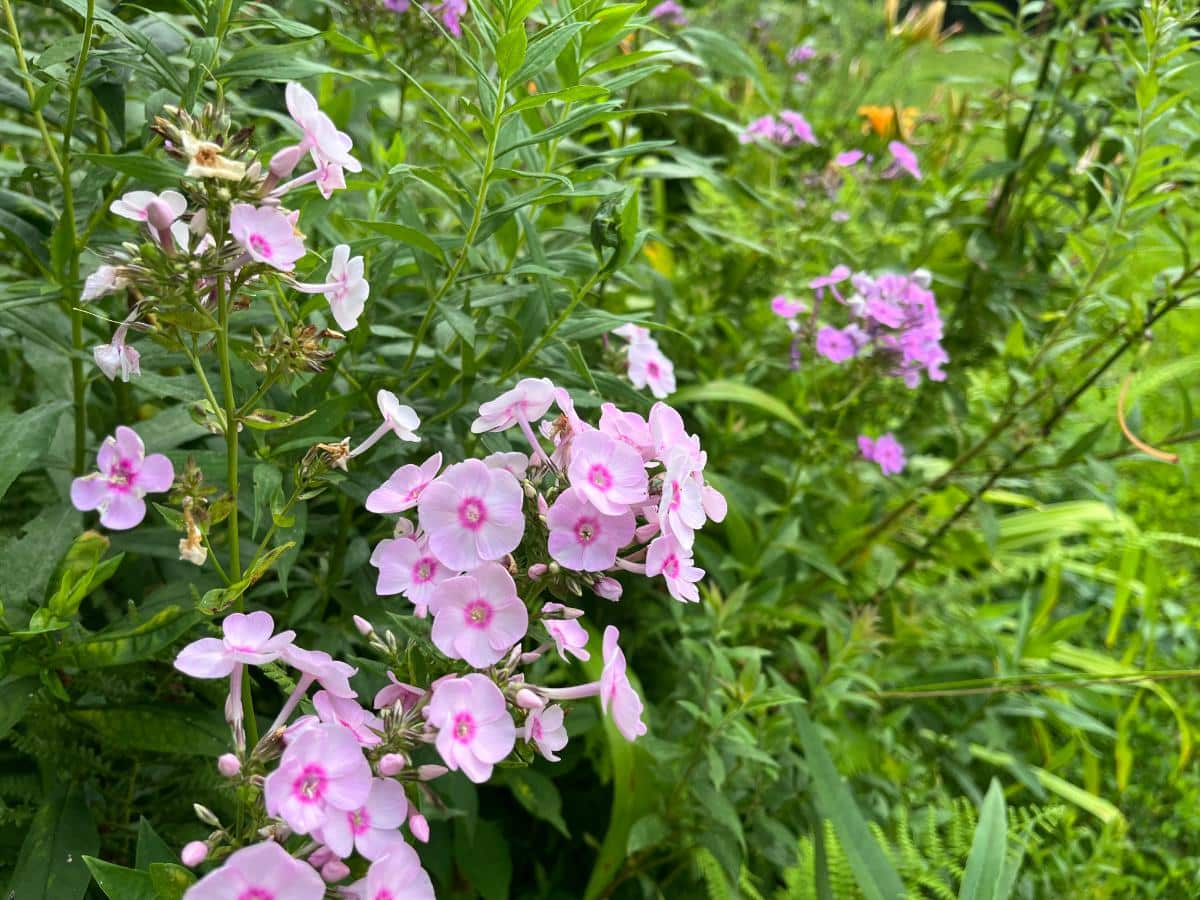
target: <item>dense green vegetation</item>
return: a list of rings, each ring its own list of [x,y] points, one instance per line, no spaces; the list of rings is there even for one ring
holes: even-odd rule
[[[1197,627],[1200,293],[1196,10],[1180,0],[955,4],[971,25],[946,30],[943,4],[749,0],[666,4],[588,0],[339,0],[332,2],[0,0],[0,336],[5,376],[0,402],[0,882],[21,899],[229,897],[246,847],[280,848],[297,898],[392,889],[437,898],[1192,897],[1200,880]],[[315,826],[270,793],[301,765],[338,757],[399,791],[405,850],[338,852],[330,821],[367,802],[323,803]],[[414,526],[438,564],[525,626],[487,646],[455,643],[446,595],[395,587]],[[264,611],[301,646],[353,665],[358,699],[330,711],[337,673],[279,649],[255,658],[233,614]],[[432,507],[488,458],[489,504],[515,506],[514,537],[454,543],[486,511]],[[593,532],[562,524],[578,508],[622,535],[602,564],[580,562]],[[617,503],[576,460],[601,461],[642,484]],[[501,696],[495,720],[445,718],[441,703],[458,689],[469,714]],[[532,736],[559,701],[567,707],[563,748]],[[296,711],[324,723],[278,735],[285,700],[304,695]],[[312,734],[343,736],[363,716],[348,754],[314,750]],[[437,489],[397,501],[433,454]],[[506,752],[467,758],[477,725]],[[135,429],[147,459],[104,442]],[[224,635],[225,670],[195,648]],[[392,675],[416,689],[371,704]]]

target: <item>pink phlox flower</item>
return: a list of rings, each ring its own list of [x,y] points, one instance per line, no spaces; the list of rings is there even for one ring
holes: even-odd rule
[[[699,602],[699,593],[696,585],[704,576],[704,570],[694,566],[690,552],[671,535],[664,534],[652,542],[647,549],[646,562],[646,576],[651,577],[662,575],[666,582],[670,595],[682,602]]]
[[[899,141],[892,141],[887,145],[893,159],[893,164],[889,172],[895,170],[893,174],[904,171],[919,182],[923,177],[916,155],[907,145]],[[884,177],[889,177],[887,172]]]
[[[403,711],[412,710],[425,695],[425,691],[411,685],[399,681],[390,669],[387,673],[390,684],[379,690],[375,696],[373,706],[379,710],[390,708],[399,703]]]
[[[611,333],[622,338],[632,344],[644,343],[653,340],[652,335],[650,330],[634,323],[626,323],[614,329]]]
[[[126,343],[126,336],[132,322],[132,317],[119,324],[110,343],[96,346],[93,351],[94,361],[103,374],[110,380],[119,379],[124,382],[129,382],[133,376],[140,375],[140,354],[135,348]]]
[[[642,720],[643,702],[630,683],[626,671],[627,666],[624,654],[618,645],[619,633],[617,627],[609,625],[603,635],[603,652],[604,666],[600,681],[600,697],[602,709],[612,717],[614,724],[629,742],[646,733],[647,727]]]
[[[857,347],[852,337],[844,331],[830,326],[823,326],[818,332],[816,339],[816,351],[834,363],[839,364],[853,358],[857,352]]]
[[[535,423],[545,415],[555,398],[555,386],[546,378],[527,378],[499,396],[480,405],[478,418],[473,422],[471,429],[473,433],[507,430],[523,420],[528,423]]]
[[[430,637],[439,650],[452,659],[462,659],[475,668],[484,668],[497,662],[526,635],[529,622],[527,609],[517,594],[515,582],[502,565],[490,561],[478,567],[469,574],[453,578],[439,584],[435,593],[435,616]]]
[[[346,332],[353,329],[362,313],[369,293],[369,285],[363,276],[364,270],[364,261],[362,256],[349,257],[350,249],[348,245],[340,244],[333,251],[330,269],[324,283],[318,284],[295,283],[296,289],[307,294],[323,293],[329,303],[332,314],[339,327]]]
[[[840,301],[844,301],[836,286],[851,277],[851,270],[846,265],[838,265],[827,275],[817,277],[811,280],[808,285],[814,292],[818,300],[822,297],[825,289],[829,288],[832,294]]]
[[[571,448],[574,438],[585,431],[592,430],[592,426],[582,420],[576,412],[573,399],[565,388],[554,388],[555,404],[560,409],[560,415],[556,419],[543,421],[540,429],[542,434],[554,443],[554,449],[550,456],[551,463],[561,470],[569,465]]]
[[[319,683],[327,691],[336,697],[355,698],[357,694],[349,684],[349,678],[357,673],[357,669],[344,662],[334,659],[325,651],[303,649],[292,644],[284,648],[281,657],[284,662]]]
[[[347,895],[357,900],[435,900],[434,888],[429,876],[421,866],[417,853],[405,843],[394,847],[383,857],[372,862],[364,878],[344,889]]]
[[[648,480],[642,458],[633,448],[598,431],[590,431],[575,438],[568,473],[569,481],[591,505],[605,515],[620,516],[629,506],[643,502],[648,497]]]
[[[187,211],[187,201],[183,195],[173,190],[168,190],[158,194],[148,191],[136,191],[128,192],[110,204],[110,211],[117,215],[130,220],[147,223],[155,233],[167,229]]]
[[[789,110],[784,110],[779,113],[779,118],[790,131],[791,136],[780,142],[786,144],[801,142],[815,146],[819,143],[816,138],[811,125],[803,115],[795,111]]]
[[[453,37],[458,38],[462,37],[461,19],[468,11],[468,0],[442,0],[441,4],[431,8],[427,6],[431,13],[440,17],[445,28]]]
[[[458,574],[458,570],[452,570],[445,566],[431,550],[425,538],[399,537],[381,541],[374,550],[370,559],[371,564],[379,570],[375,592],[380,596],[403,594],[416,608],[416,615],[423,618],[434,601],[437,585]]]
[[[794,46],[789,52],[787,56],[787,62],[792,65],[797,65],[812,59],[816,56],[817,52],[815,47],[811,44],[805,43],[805,44]]]
[[[694,532],[705,524],[706,518],[703,485],[694,475],[690,458],[684,448],[678,448],[670,453],[666,461],[666,468],[662,478],[662,489],[658,512],[659,519],[664,532],[672,535],[681,546],[690,550],[694,542]]]
[[[320,161],[316,165],[314,181],[319,191],[324,199],[330,199],[335,191],[346,189],[346,184],[343,166],[336,163]]]
[[[128,281],[122,269],[109,265],[102,265],[87,277],[80,298],[81,302],[86,302],[127,287]]]
[[[774,297],[771,301],[771,309],[774,314],[782,318],[789,319],[794,318],[802,312],[807,311],[807,305],[801,301],[781,294]]]
[[[407,464],[395,470],[385,483],[370,493],[366,499],[365,506],[368,511],[379,514],[400,513],[416,507],[422,492],[433,481],[442,466],[442,454],[438,451],[419,465]]]
[[[302,146],[310,152],[316,164],[327,163],[335,164],[353,173],[361,171],[361,164],[349,153],[354,144],[349,136],[338,130],[330,118],[321,111],[313,95],[296,82],[289,82],[285,89],[285,100],[290,115],[303,132]]]
[[[500,469],[508,472],[518,479],[523,478],[530,465],[530,460],[529,456],[518,451],[499,451],[488,455],[482,460],[489,468]]]
[[[765,115],[748,124],[740,134],[738,139],[740,143],[745,144],[751,143],[758,138],[765,138],[769,140],[774,140],[776,135],[776,125],[775,116]]]
[[[542,622],[555,644],[558,654],[564,661],[568,661],[567,652],[585,661],[591,657],[586,648],[589,638],[586,630],[576,621],[583,611],[552,602],[543,605],[542,609],[543,617]],[[564,618],[547,618],[556,613],[561,614]]]
[[[472,673],[460,678],[448,678],[438,682],[427,710],[429,724],[437,729],[436,747],[446,765],[452,770],[462,770],[471,781],[482,784],[491,777],[493,766],[509,755],[515,745],[516,729],[501,690],[489,679],[480,673]]]
[[[484,562],[499,559],[517,547],[524,532],[525,522],[523,509],[524,493],[516,478],[506,470],[490,468],[480,460],[468,460],[449,467],[423,491],[418,503],[418,514],[421,527],[429,537],[429,544],[437,558],[456,571],[469,571]]]
[[[228,677],[238,665],[263,665],[278,659],[295,638],[295,632],[289,629],[273,635],[275,625],[272,616],[264,611],[256,611],[248,614],[230,613],[222,623],[223,638],[202,638],[184,647],[177,656],[174,665],[176,669],[193,677],[207,679]]]
[[[676,390],[676,381],[673,362],[662,353],[655,341],[648,340],[630,344],[627,355],[629,379],[635,388],[641,389],[648,386],[653,396],[659,399],[664,399]]]
[[[285,900],[321,900],[325,895],[325,884],[315,869],[307,863],[294,858],[281,846],[271,840],[239,849],[229,856],[220,867],[189,887],[184,895],[184,900]]]
[[[667,24],[679,27],[686,27],[689,23],[689,19],[683,7],[675,0],[664,0],[649,10],[649,16],[653,19],[662,21]]]
[[[384,0],[384,6],[390,10],[399,13],[403,13],[408,11],[411,5],[411,0]]]
[[[564,709],[558,705],[548,705],[542,708],[530,710],[521,733],[525,743],[533,742],[544,759],[557,763],[561,758],[556,754],[568,744],[568,737],[564,722]]]
[[[648,462],[655,458],[655,448],[649,425],[645,418],[635,412],[625,412],[611,403],[604,403],[601,407],[601,416],[599,422],[599,431],[633,448]]]
[[[354,733],[337,724],[321,724],[303,730],[287,744],[276,770],[266,777],[263,788],[267,814],[282,818],[293,831],[299,834],[308,834],[324,825],[330,816],[359,809],[366,801],[372,785],[371,768]]]
[[[854,166],[863,159],[865,155],[863,151],[858,149],[852,149],[850,150],[841,152],[834,157],[833,162],[834,166],[845,168]]]
[[[364,804],[353,810],[332,812],[314,835],[316,839],[322,841],[340,858],[349,857],[355,850],[367,860],[380,860],[405,842],[399,830],[407,818],[409,805],[403,786],[392,778],[374,778]]]
[[[623,592],[623,587],[620,582],[613,578],[605,576],[596,580],[592,586],[595,593],[602,598],[614,602],[618,601],[621,597]]]
[[[420,424],[420,419],[411,407],[400,403],[398,397],[391,391],[382,389],[377,392],[377,406],[383,421],[372,434],[357,445],[350,453],[350,457],[356,457],[375,445],[379,440],[389,432],[393,433],[401,440],[411,442],[420,442],[420,437],[415,433]]]
[[[673,407],[659,401],[651,409],[648,420],[657,459],[664,461],[675,447],[683,447],[692,459],[694,468],[702,468],[700,443],[697,437],[687,432],[681,415]]]
[[[857,440],[860,451],[864,459],[875,462],[879,465],[883,474],[888,476],[902,472],[907,464],[904,449],[891,432],[882,435],[877,439],[873,439],[865,435],[860,435]]]
[[[728,503],[723,494],[711,485],[703,483],[701,501],[707,518],[720,524],[725,518],[728,510]]]
[[[98,472],[73,479],[70,489],[71,503],[80,511],[99,510],[101,526],[114,530],[125,530],[137,526],[145,518],[146,506],[143,497],[148,493],[158,493],[170,490],[174,477],[174,469],[169,459],[163,454],[145,455],[144,443],[134,430],[125,426],[118,426],[114,435],[105,438],[97,454]]]
[[[547,520],[550,530],[547,547],[553,559],[565,567],[575,571],[602,571],[614,565],[618,551],[632,540],[636,524],[634,514],[626,507],[617,506],[618,512],[614,515],[603,512],[590,501],[589,495],[579,488],[571,487],[560,494],[548,512]]]
[[[384,729],[382,719],[360,706],[356,700],[334,696],[324,689],[315,694],[312,702],[317,714],[317,722],[329,724],[337,724],[351,731],[362,746],[367,747],[377,746],[382,740],[380,734]],[[293,735],[304,719],[297,721],[289,730]],[[311,717],[305,717],[310,720],[309,724],[316,724]]]
[[[306,252],[302,236],[297,233],[291,219],[276,207],[267,206],[257,207],[244,203],[240,203],[233,206],[230,218],[230,234],[253,260],[269,265],[281,271],[291,271],[296,263]]]

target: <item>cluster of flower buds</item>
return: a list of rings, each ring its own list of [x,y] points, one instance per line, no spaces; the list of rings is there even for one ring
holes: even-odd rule
[[[815,333],[816,352],[839,365],[853,358],[870,358],[883,363],[887,374],[902,378],[908,388],[918,387],[922,374],[933,381],[943,381],[946,377],[943,367],[949,360],[941,344],[943,326],[928,271],[919,270],[907,275],[889,272],[874,277],[864,273],[853,274],[848,266],[838,265],[830,273],[808,282],[816,297],[811,317],[812,323],[817,323],[823,297],[827,291],[849,314],[852,322],[845,326],[821,325]],[[772,310],[787,321],[794,334],[804,330],[796,318],[808,309],[805,304],[782,295],[772,300]],[[841,286],[848,282],[854,290],[845,295]]]
[[[676,386],[676,381],[673,363],[661,350],[649,330],[629,322],[611,332],[629,343],[623,356],[627,375],[634,387],[641,389],[648,387],[655,398],[662,400],[674,393]]]
[[[314,283],[299,281],[291,274],[308,251],[298,225],[299,214],[282,206],[287,194],[312,183],[326,199],[345,185],[344,173],[361,171],[361,164],[351,155],[352,141],[319,108],[313,96],[297,83],[286,85],[286,106],[301,136],[298,142],[277,152],[264,169],[250,143],[251,128],[231,134],[225,116],[208,106],[198,117],[176,108],[155,120],[155,129],[165,138],[167,153],[186,163],[180,190],[129,192],[111,204],[111,213],[141,224],[144,240],[127,243],[86,279],[81,299],[87,301],[129,288],[131,308],[117,326],[110,342],[94,349],[95,363],[108,378],[126,380],[140,373],[140,354],[128,343],[129,331],[152,331],[169,338],[172,329],[196,333],[213,331],[219,326],[214,314],[220,289],[227,289],[236,309],[246,304],[239,290],[258,279],[275,276],[294,291],[324,294],[337,325],[345,331],[355,327],[369,293],[362,256],[351,258],[348,245],[334,247],[328,274]],[[317,368],[327,356],[316,338],[338,338],[339,333],[315,329],[260,345],[266,352],[282,342],[283,366],[291,371]],[[312,170],[292,178],[303,159],[311,158]]]

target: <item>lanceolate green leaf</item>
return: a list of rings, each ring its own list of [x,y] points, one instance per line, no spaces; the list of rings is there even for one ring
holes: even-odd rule
[[[984,800],[979,819],[973,838],[959,895],[960,900],[1004,900],[997,892],[1002,884],[1007,850],[1007,820],[1004,796],[998,781],[993,779]]]
[[[82,857],[96,852],[99,845],[99,836],[81,786],[73,783],[60,783],[39,808],[32,821],[16,861],[16,867],[8,889],[13,896],[22,900],[81,900],[92,877]]]
[[[787,405],[777,398],[759,389],[745,383],[729,380],[714,380],[701,385],[685,387],[673,394],[671,400],[673,404],[706,403],[733,403],[754,407],[776,418],[798,430],[807,433],[808,429],[799,418]]]

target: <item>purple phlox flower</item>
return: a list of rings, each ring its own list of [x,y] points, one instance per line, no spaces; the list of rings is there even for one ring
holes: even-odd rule
[[[445,28],[453,37],[458,38],[462,37],[461,18],[468,12],[468,0],[443,0],[438,5],[432,7],[427,4],[426,9],[432,14],[440,17]]]
[[[97,454],[98,472],[73,479],[70,490],[72,504],[81,511],[99,510],[101,525],[112,530],[125,530],[137,526],[145,518],[146,508],[143,498],[146,494],[169,491],[174,480],[174,469],[169,459],[163,454],[145,455],[144,443],[134,430],[125,426],[118,426],[114,435],[106,438]]]
[[[883,177],[893,177],[900,171],[904,171],[919,182],[923,176],[915,153],[906,145],[899,141],[891,141],[888,145],[888,149],[892,156],[894,162]]]
[[[778,116],[786,128],[790,130],[790,136],[785,135],[785,139],[777,142],[787,145],[800,142],[815,146],[819,143],[810,124],[802,114],[791,110],[782,110]]]
[[[858,149],[852,149],[850,150],[841,152],[834,157],[833,164],[838,167],[844,168],[854,166],[863,159],[865,155],[863,151]]]
[[[875,439],[862,435],[858,437],[858,446],[864,459],[877,463],[885,476],[901,473],[907,464],[903,446],[899,443],[892,433],[888,432]]]
[[[362,256],[349,257],[350,249],[348,245],[340,244],[333,250],[330,269],[324,283],[318,284],[295,283],[296,289],[307,294],[323,293],[329,303],[332,314],[339,327],[345,331],[351,330],[356,326],[369,294],[369,285],[364,276],[364,261]]]
[[[682,27],[689,25],[689,20],[683,7],[675,0],[664,0],[649,11],[649,15],[652,19],[662,21],[667,24]]]
[[[809,43],[795,46],[789,51],[787,58],[787,62],[792,65],[798,65],[810,60],[816,56],[817,52],[815,47]]]

